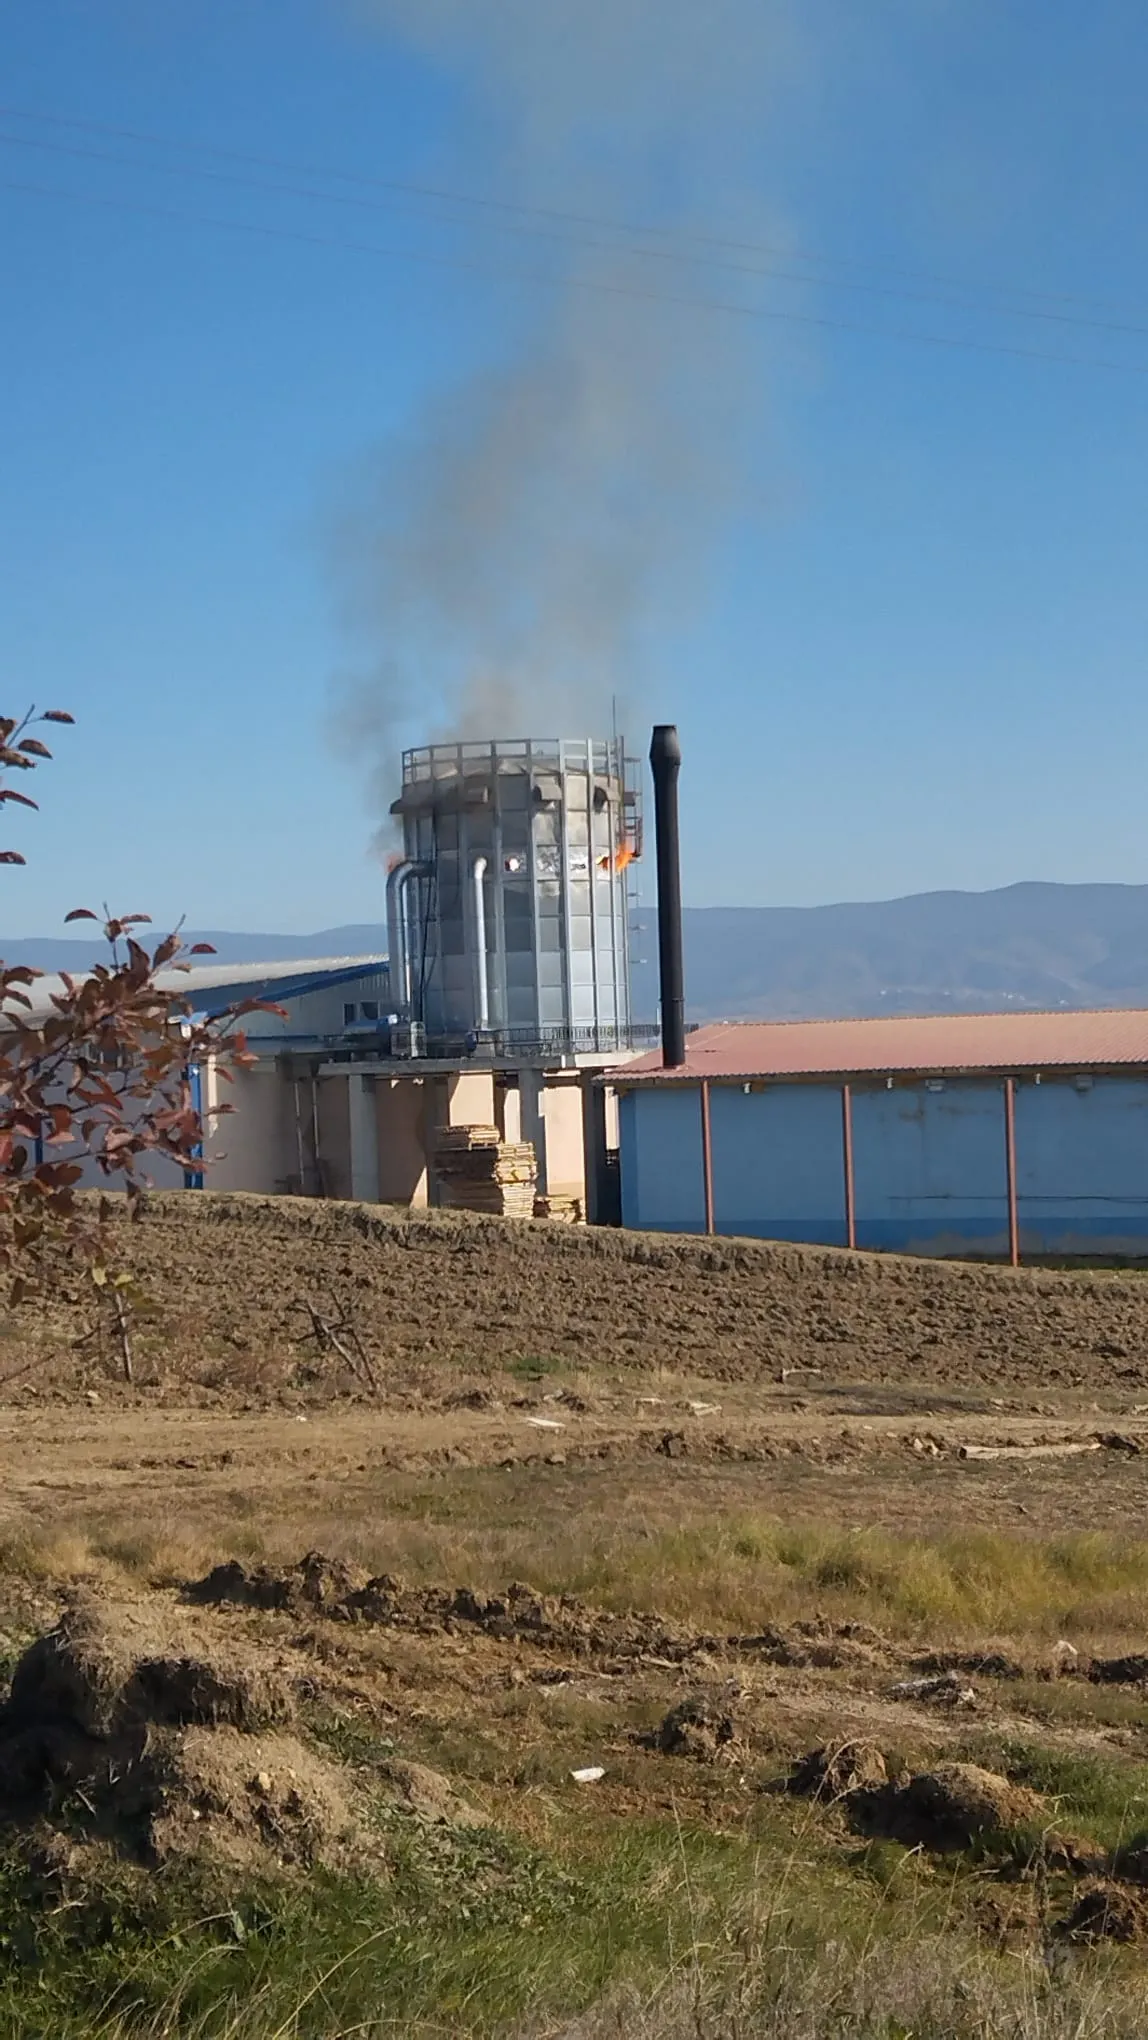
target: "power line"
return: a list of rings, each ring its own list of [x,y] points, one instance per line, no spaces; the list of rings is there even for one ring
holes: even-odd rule
[[[682,293],[651,292],[625,284],[583,276],[561,277],[552,272],[499,267],[462,256],[384,245],[211,215],[17,180],[0,180],[0,189],[82,205],[315,247],[352,251],[429,266],[450,268],[534,286],[564,282],[581,291],[758,322],[794,325],[901,342],[935,350],[969,352],[1142,375],[1148,374],[1148,362],[1119,361],[1103,357],[1059,353],[1001,342],[982,341],[900,328],[873,326],[812,313],[801,313]]]
[[[702,264],[736,275],[853,292],[890,299],[942,305],[1000,317],[1018,318],[1103,332],[1148,338],[1148,326],[1083,318],[1074,314],[996,306],[978,306],[975,301],[846,279],[826,279],[774,265],[735,263],[726,259],[680,255],[671,249],[635,247],[620,241],[593,240],[537,227],[511,225],[500,229],[520,236],[548,239],[566,247],[673,265]],[[380,201],[234,173],[184,165],[169,165],[70,144],[61,144],[0,132],[0,146],[23,148],[65,157],[174,175],[375,212],[386,209]],[[458,223],[448,218],[434,223],[452,225]]]
[[[30,124],[79,131],[189,155],[195,155],[388,192],[395,204],[414,199],[428,199],[483,213],[534,218],[621,235],[677,241],[691,246],[794,260],[822,268],[867,269],[870,265],[804,250],[677,227],[672,228],[481,195],[412,181],[393,179],[203,143],[175,140],[144,130],[19,109],[0,103],[0,116]],[[998,297],[1017,296],[1047,304],[1080,305],[1109,310],[1131,309],[1116,301],[1091,298],[1077,294],[1036,292],[1021,286],[999,286],[922,271],[893,269],[889,272],[919,282],[937,283],[948,290],[987,292]],[[963,308],[990,311],[1002,316],[1055,318],[1055,314],[1005,305],[979,307],[974,301]],[[631,247],[627,252],[653,259],[691,261],[672,248],[644,249]],[[835,284],[829,279],[830,286],[878,292],[883,287],[860,282]],[[151,165],[174,174],[194,174],[177,166]],[[336,194],[308,193],[304,194],[343,203]],[[827,279],[801,276],[793,280],[817,283]],[[715,266],[739,268],[716,256]],[[1147,329],[1114,326],[1106,330],[1142,331]],[[947,302],[926,297],[921,301]]]

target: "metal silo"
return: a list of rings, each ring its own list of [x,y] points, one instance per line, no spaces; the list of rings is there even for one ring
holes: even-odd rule
[[[415,1044],[447,1055],[485,1043],[501,1055],[555,1050],[607,1053],[628,1046],[630,1030],[627,868],[642,851],[638,769],[620,739],[562,738],[438,744],[404,753],[402,792],[392,811],[403,820],[404,855],[388,880],[388,915],[393,984],[402,1018],[413,1026]]]

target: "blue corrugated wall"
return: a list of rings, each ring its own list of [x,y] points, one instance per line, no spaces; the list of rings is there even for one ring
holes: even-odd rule
[[[1008,1225],[1003,1091],[1000,1083],[958,1084],[935,1093],[922,1086],[853,1090],[856,1234],[858,1247],[932,1253],[1007,1253]]]
[[[841,1093],[828,1087],[774,1086],[747,1094],[740,1088],[717,1086],[710,1091],[715,1225],[724,1233],[840,1245],[846,1243]]]
[[[1018,1205],[1022,1252],[1101,1255],[1142,1254],[1148,1250],[1148,1080],[1097,1077],[1090,1089],[1052,1082],[1018,1085],[1016,1107]]]
[[[933,1084],[854,1085],[852,1096],[856,1236],[859,1247],[935,1255],[1006,1254],[1008,1233],[1003,1084],[972,1079]],[[1148,1078],[1096,1077],[1091,1083],[1057,1079],[1016,1081],[1017,1191],[1022,1256],[1092,1255],[1101,1258],[1148,1254]],[[715,1228],[723,1234],[842,1245],[846,1238],[841,1088],[830,1084],[775,1083],[748,1091],[734,1083],[710,1088]],[[619,1102],[623,1223],[640,1230],[704,1232],[705,1214],[699,1092],[695,1085],[666,1085],[625,1092]]]
[[[705,1230],[705,1205],[702,1172],[702,1143],[697,1090],[693,1086],[626,1093],[619,1099],[619,1127],[623,1225],[638,1229],[691,1233]]]

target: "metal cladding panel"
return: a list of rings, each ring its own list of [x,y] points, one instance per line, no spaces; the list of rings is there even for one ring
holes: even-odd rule
[[[1007,1258],[1009,1243],[1004,1080],[997,1076],[896,1083],[861,1080],[850,1085],[856,1244],[862,1249],[930,1256]],[[1022,1258],[1148,1259],[1148,1076],[1060,1074],[1015,1082],[1019,1241]],[[748,1092],[740,1085],[714,1085],[710,1097],[715,1230],[721,1234],[823,1244],[844,1244],[844,1130],[840,1084],[770,1085]],[[704,1232],[706,1211],[698,1086],[671,1083],[623,1089],[619,1109],[624,1224],[647,1230]]]
[[[746,1095],[733,1087],[715,1089],[711,1099],[711,1132],[715,1231],[725,1234],[790,1239],[842,1246],[846,1244],[845,1188],[841,1138],[842,1114],[840,1091],[834,1086],[775,1087]],[[649,1094],[633,1094],[640,1109]]]
[[[816,1241],[825,1246],[846,1245],[840,1106],[840,1090],[820,1083],[745,1093],[739,1089],[716,1089],[710,1101],[710,1135],[714,1160],[714,1231]]]
[[[415,1012],[431,1035],[498,1037],[501,1030],[552,1037],[579,1032],[616,1041],[629,1035],[628,889],[625,874],[638,824],[622,741],[569,738],[441,745],[405,754],[403,794],[395,809],[403,815],[405,855],[420,868],[409,887],[407,931]]]
[[[637,1229],[670,1232],[699,1233],[705,1229],[701,1126],[696,1097],[688,1093],[627,1093],[619,1101],[623,1225]]]
[[[761,1023],[724,1023],[700,1028],[687,1038],[686,1064],[679,1070],[663,1070],[659,1056],[645,1056],[627,1068],[625,1081],[696,1082],[702,1078],[775,1078],[820,1075],[842,1076],[911,1073],[1105,1068],[1125,1064],[1148,1066],[1148,1009],[1117,1011],[1066,1011]]]
[[[1003,1088],[1000,1083],[955,1082],[933,1092],[923,1085],[856,1089],[852,1097],[857,1246],[930,1255],[976,1251],[1003,1255],[1009,1246]]]
[[[1148,1084],[1144,1080],[1101,1077],[1080,1087],[1066,1081],[1018,1085],[1016,1097],[1018,1203],[1022,1253],[1107,1256],[1148,1254]]]

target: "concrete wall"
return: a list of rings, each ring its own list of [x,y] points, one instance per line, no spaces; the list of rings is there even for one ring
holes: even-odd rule
[[[378,1195],[380,1202],[404,1204],[425,1210],[428,1200],[427,1139],[438,1119],[433,1084],[422,1079],[394,1080],[379,1076],[375,1084],[378,1149]]]
[[[548,1078],[542,1097],[542,1106],[545,1123],[545,1190],[548,1195],[577,1198],[585,1211],[586,1181],[582,1094],[579,1077],[575,1074],[568,1077]]]
[[[210,1163],[205,1173],[205,1186],[215,1190],[244,1190],[276,1195],[295,1183],[299,1173],[292,1086],[272,1060],[234,1071],[229,1084],[212,1064],[202,1070],[203,1114],[218,1104],[230,1104],[234,1111],[215,1121],[207,1120],[208,1136],[204,1146]]]
[[[968,1079],[937,1084],[853,1085],[853,1126],[856,1236],[858,1247],[923,1254],[1004,1256],[1009,1248],[1003,1083]],[[1148,1078],[1096,1077],[1091,1084],[1060,1078],[1017,1082],[1016,1101],[1018,1215],[1022,1256],[1148,1256]],[[842,1245],[846,1239],[841,1094],[837,1085],[778,1083],[748,1092],[739,1083],[711,1088],[712,1163],[715,1227],[721,1233]],[[638,1229],[701,1232],[705,1224],[699,1094],[693,1085],[624,1091],[620,1111],[623,1223]]]
[[[493,1071],[473,1070],[450,1075],[444,1079],[445,1105],[441,1123],[454,1127],[482,1125],[488,1127],[496,1124]]]

